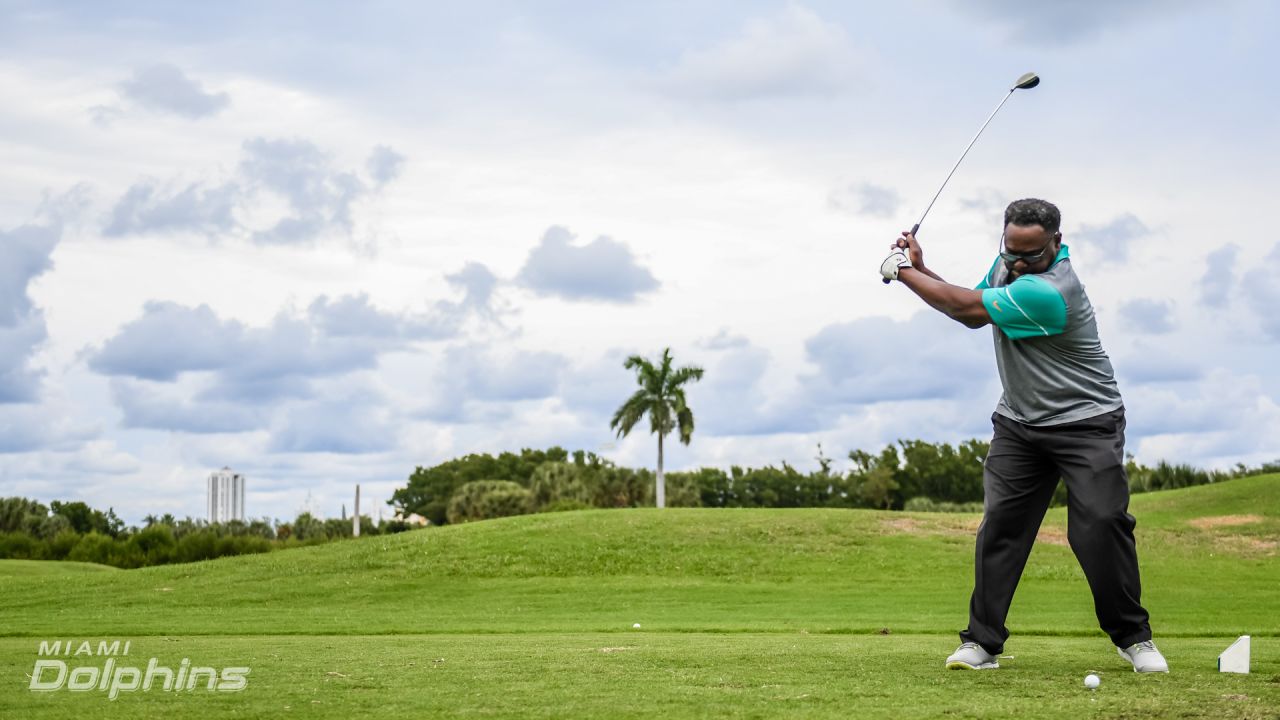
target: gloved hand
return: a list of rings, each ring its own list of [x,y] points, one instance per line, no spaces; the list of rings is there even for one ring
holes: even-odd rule
[[[900,267],[912,267],[911,261],[902,249],[895,249],[882,263],[880,270],[886,284],[894,280],[898,279]]]

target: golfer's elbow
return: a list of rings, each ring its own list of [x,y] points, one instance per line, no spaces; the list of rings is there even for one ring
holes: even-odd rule
[[[985,326],[990,323],[990,315],[981,299],[981,293],[970,290],[957,289],[949,294],[942,310],[951,318],[971,329],[977,329]]]
[[[966,302],[953,304],[944,311],[948,316],[970,329],[978,329],[990,324],[990,317],[985,307],[980,304],[976,306]]]

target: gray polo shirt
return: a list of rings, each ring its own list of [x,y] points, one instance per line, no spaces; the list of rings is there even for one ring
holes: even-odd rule
[[[1010,284],[1008,267],[998,258],[977,288],[992,320],[996,359],[1004,392],[995,412],[1027,425],[1048,426],[1082,420],[1116,410],[1123,405],[1110,360],[1100,344],[1093,307],[1071,265],[1067,245],[1062,245],[1052,265],[1044,273],[1022,275]]]

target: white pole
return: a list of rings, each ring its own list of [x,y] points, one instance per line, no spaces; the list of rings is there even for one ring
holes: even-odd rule
[[[356,486],[355,501],[355,511],[353,517],[353,536],[358,538],[360,535],[360,487],[358,483]]]

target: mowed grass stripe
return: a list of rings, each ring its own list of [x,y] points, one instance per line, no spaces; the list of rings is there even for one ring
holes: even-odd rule
[[[896,718],[1268,718],[1280,707],[1280,658],[1272,646],[1258,643],[1251,675],[1221,675],[1213,662],[1223,643],[1207,639],[1168,639],[1161,644],[1174,669],[1170,675],[1137,676],[1102,638],[1013,637],[998,671],[977,673],[942,670],[942,659],[954,646],[954,638],[894,634],[887,636],[665,634],[638,632],[627,635],[556,634],[423,636],[177,637],[132,639],[131,662],[144,666],[152,656],[171,668],[187,657],[197,666],[251,668],[247,690],[233,694],[160,691],[124,693],[112,702],[101,692],[31,694],[19,681],[34,668],[35,648],[32,639],[0,639],[0,677],[15,679],[0,695],[0,716],[32,719],[270,717],[351,718],[364,716],[570,718],[771,718],[891,717]],[[1099,673],[1103,683],[1097,691],[1085,690],[1081,680],[1087,672]],[[87,658],[72,665],[102,665],[101,658]]]

